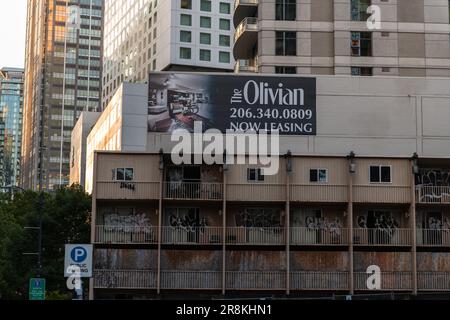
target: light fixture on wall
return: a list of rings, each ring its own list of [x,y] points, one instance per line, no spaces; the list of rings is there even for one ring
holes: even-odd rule
[[[350,162],[349,167],[349,171],[351,174],[355,174],[356,172],[356,165],[355,161],[356,153],[355,155],[354,151],[351,151],[347,158]]]
[[[292,153],[289,149],[286,154],[286,171],[289,173],[293,172],[292,171]]]
[[[160,149],[159,153],[160,157],[159,164],[159,168],[160,170],[164,170],[164,153],[163,149]]]
[[[419,157],[417,153],[415,152],[412,157],[413,158],[411,158],[413,162],[413,166],[412,171],[413,169],[413,174],[417,175],[418,174],[419,174],[420,169],[418,163]]]

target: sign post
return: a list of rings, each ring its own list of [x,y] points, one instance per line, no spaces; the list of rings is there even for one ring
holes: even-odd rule
[[[34,279],[30,279],[29,288],[29,300],[36,301],[41,301],[45,300],[46,281],[45,279],[37,278],[32,278]]]

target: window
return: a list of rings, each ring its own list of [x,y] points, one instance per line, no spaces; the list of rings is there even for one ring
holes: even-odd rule
[[[247,178],[248,182],[264,182],[264,176],[262,173],[262,169],[259,169],[249,168],[247,172]]]
[[[351,70],[351,75],[354,76],[373,76],[373,68],[369,67],[352,67]]]
[[[352,32],[351,35],[351,45],[352,55],[355,56],[371,56],[372,54],[372,34],[369,32]]]
[[[226,19],[220,19],[219,24],[219,28],[222,30],[230,30],[230,20]]]
[[[180,19],[180,24],[183,26],[191,26],[192,24],[192,16],[187,14],[181,14]]]
[[[191,40],[192,36],[191,37],[191,32],[189,31],[182,31],[184,30],[180,31],[180,41],[183,42],[189,42],[190,44]]]
[[[211,28],[211,19],[212,18],[208,17],[201,16],[200,19],[200,27],[205,28]]]
[[[222,63],[230,63],[230,53],[228,52],[224,52],[220,51],[219,54],[219,62]]]
[[[211,12],[211,1],[207,0],[201,0],[200,5],[200,10],[202,11]]]
[[[282,20],[295,21],[296,19],[296,0],[276,0],[275,4],[276,8],[276,20]]]
[[[210,50],[200,49],[200,53],[199,57],[201,61],[210,61],[211,59],[211,52]]]
[[[228,3],[220,2],[219,11],[222,14],[230,14],[231,10],[230,9],[230,4]]]
[[[219,45],[221,46],[230,47],[230,36],[226,35],[219,35]]]
[[[184,9],[192,9],[192,0],[181,0],[181,8]]]
[[[328,170],[326,169],[311,169],[310,172],[310,182],[327,183],[328,181]]]
[[[297,39],[296,38],[296,32],[278,31],[280,32],[276,32],[276,55],[281,56],[295,56],[296,54]]]
[[[207,33],[200,33],[200,44],[210,45],[211,43],[211,34]]]
[[[290,67],[276,66],[275,69],[275,73],[278,74],[297,74],[296,67]]]
[[[391,177],[391,166],[371,166],[370,169],[370,182],[373,183],[390,183],[392,182]]]
[[[371,0],[351,0],[351,17],[352,21],[367,21],[371,15],[366,12],[368,8],[371,4]]]
[[[134,169],[130,168],[118,168],[114,170],[113,169],[114,175],[114,180],[117,181],[133,181],[134,179]]]
[[[191,59],[191,50],[192,49],[188,48],[181,47],[180,50],[180,58],[183,59]]]

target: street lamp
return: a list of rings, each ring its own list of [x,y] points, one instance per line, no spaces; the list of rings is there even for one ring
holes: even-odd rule
[[[351,174],[355,174],[356,172],[356,165],[355,161],[356,153],[355,155],[354,151],[351,151],[347,158],[350,162],[349,167],[349,171]]]

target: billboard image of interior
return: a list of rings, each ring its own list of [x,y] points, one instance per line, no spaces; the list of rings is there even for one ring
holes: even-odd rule
[[[204,131],[210,129],[217,129],[224,133],[228,131],[235,132],[278,132],[283,135],[316,135],[316,79],[287,76],[249,76],[171,73],[151,73],[149,79],[149,91],[148,126],[149,132],[172,132],[178,129],[183,129],[193,132],[195,122],[202,122]]]

